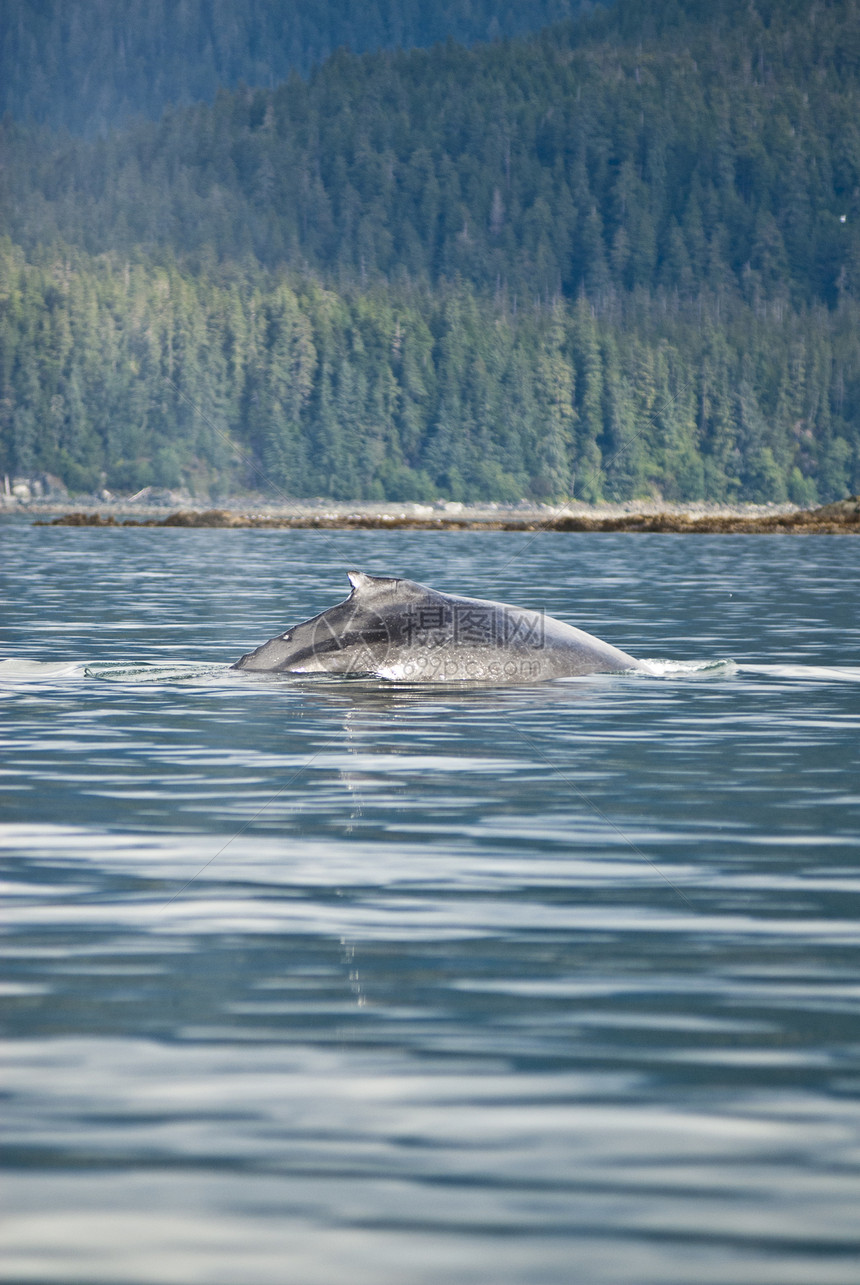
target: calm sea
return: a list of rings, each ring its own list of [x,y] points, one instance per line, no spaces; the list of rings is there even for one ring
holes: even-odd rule
[[[837,537],[66,529],[0,526],[0,854],[3,866],[3,1280],[56,1285],[335,1285],[857,1285],[860,1254],[860,539]],[[533,687],[429,690],[356,680],[275,679],[226,671],[238,655],[345,596],[350,566],[548,611],[637,655],[666,661],[660,677],[607,675]]]

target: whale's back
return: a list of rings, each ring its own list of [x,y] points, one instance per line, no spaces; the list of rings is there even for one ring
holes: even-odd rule
[[[370,576],[356,571],[348,573],[353,590],[345,601],[286,631],[240,659],[235,668],[272,672],[368,674],[397,681],[428,682],[526,682],[599,672],[617,672],[644,668],[635,658],[588,633],[541,613],[490,600],[443,594],[410,580]]]

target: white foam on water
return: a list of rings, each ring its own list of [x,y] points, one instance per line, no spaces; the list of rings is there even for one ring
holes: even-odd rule
[[[140,684],[188,683],[222,677],[230,673],[231,666],[224,663],[218,664],[188,661],[179,663],[145,662],[130,663],[116,662],[89,664],[84,669],[85,676],[105,681]]]
[[[720,678],[735,675],[752,675],[785,680],[860,683],[860,666],[833,666],[794,664],[756,664],[738,663],[730,659],[718,659],[707,661],[681,661],[657,658],[643,659],[642,664],[647,667],[645,675],[662,678]]]
[[[738,667],[740,673],[758,675],[782,679],[797,679],[803,681],[815,681],[860,683],[860,666],[824,666],[793,664],[770,664],[752,665],[744,664]]]
[[[704,661],[682,661],[660,658],[648,658],[640,661],[646,668],[644,676],[664,678],[692,678],[713,677],[722,678],[739,672],[739,667],[732,659],[719,659]],[[630,671],[637,674],[643,671]]]
[[[207,683],[233,678],[246,682],[248,675],[234,671],[228,663],[184,661],[167,663],[154,661],[115,661],[84,664],[76,661],[42,661],[25,658],[0,659],[0,685],[55,681],[59,679],[93,679],[118,683],[149,684],[180,683],[184,684]],[[641,662],[645,670],[633,671],[623,676],[668,679],[726,678],[735,675],[749,675],[784,680],[848,683],[860,683],[860,666],[835,666],[792,664],[740,664],[728,658],[700,661],[686,661],[664,658],[645,658]],[[415,685],[415,678],[389,664],[376,675],[367,675],[388,684]],[[509,685],[503,679],[497,684],[491,681],[436,683],[432,686],[466,686]],[[277,677],[318,678],[339,681],[340,675],[277,675]]]
[[[66,661],[58,662],[48,662],[19,658],[0,659],[0,682],[16,681],[49,680],[64,677],[74,677],[81,678],[85,676],[85,666],[79,663]]]

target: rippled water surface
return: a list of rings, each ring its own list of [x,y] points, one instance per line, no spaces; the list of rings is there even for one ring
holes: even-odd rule
[[[860,540],[843,537],[106,530],[0,526],[0,840],[4,905],[3,1281],[239,1285],[461,1285],[855,1284],[860,1277]],[[345,597],[348,566],[548,611],[637,655],[667,661],[661,677],[612,675],[527,687],[427,690],[361,680],[296,680],[232,673],[225,666],[261,641]]]

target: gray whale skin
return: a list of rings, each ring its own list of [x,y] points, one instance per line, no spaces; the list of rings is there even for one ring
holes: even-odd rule
[[[363,675],[404,682],[529,682],[595,673],[633,671],[650,672],[650,666],[585,632],[542,614],[491,601],[443,594],[406,579],[376,577],[354,571],[348,572],[352,590],[347,600],[290,629],[242,657],[232,668],[250,671]]]

